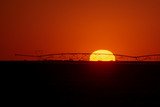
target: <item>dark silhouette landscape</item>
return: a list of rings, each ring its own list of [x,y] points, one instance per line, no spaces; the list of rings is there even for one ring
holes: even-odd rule
[[[13,103],[23,102],[23,104],[29,104],[32,102],[40,104],[46,101],[52,103],[54,106],[55,104],[62,105],[60,104],[73,105],[71,104],[79,105],[90,104],[88,105],[104,104],[106,105],[111,104],[117,106],[124,104],[135,106],[138,105],[146,105],[148,104],[155,105],[159,104],[160,90],[160,62],[100,62],[64,61],[6,61],[2,62],[1,60],[0,65],[2,70],[1,71],[2,75],[3,79],[3,83],[5,84],[5,96],[9,101],[13,101]]]

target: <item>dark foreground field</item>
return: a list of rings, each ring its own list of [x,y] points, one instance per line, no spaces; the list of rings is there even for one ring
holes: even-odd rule
[[[4,84],[2,93],[4,94],[3,98],[7,103],[12,104],[21,104],[19,103],[28,104],[45,104],[45,105],[50,103],[57,106],[64,105],[84,106],[89,105],[111,105],[115,106],[126,105],[131,106],[146,105],[150,104],[152,106],[160,104],[160,62],[78,62],[46,61],[29,61],[19,61],[15,62],[0,62],[1,73],[2,79],[2,84]]]

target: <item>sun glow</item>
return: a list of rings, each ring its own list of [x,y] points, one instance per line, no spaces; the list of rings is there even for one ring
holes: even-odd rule
[[[105,50],[96,50],[98,51],[94,51],[90,56],[89,60],[92,61],[115,61],[116,60],[115,56],[111,51]]]

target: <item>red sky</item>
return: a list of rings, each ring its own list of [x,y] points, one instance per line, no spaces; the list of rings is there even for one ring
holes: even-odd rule
[[[36,50],[42,50],[46,53],[76,52],[92,52],[98,49],[107,49],[113,52],[113,53],[131,55],[138,55],[160,53],[160,0],[4,0],[0,2],[0,60],[11,60],[17,58],[13,55],[16,53],[30,53]]]

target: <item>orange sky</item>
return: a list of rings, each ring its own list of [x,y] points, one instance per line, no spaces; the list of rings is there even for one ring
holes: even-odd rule
[[[16,53],[30,53],[36,50],[44,50],[45,53],[77,52],[92,52],[98,49],[107,49],[112,51],[113,53],[131,55],[138,55],[160,53],[160,48],[159,44],[160,40],[160,0],[4,0],[0,2],[0,60],[17,59],[14,55]]]

